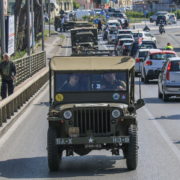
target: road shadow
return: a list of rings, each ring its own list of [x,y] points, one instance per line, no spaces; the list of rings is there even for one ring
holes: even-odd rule
[[[180,114],[176,114],[174,115],[165,116],[155,117],[156,120],[180,120]]]
[[[37,103],[34,105],[41,106],[45,106],[49,107],[50,105],[50,103],[48,102],[39,102],[41,103]]]
[[[72,48],[72,46],[61,46],[61,48]]]
[[[174,144],[180,144],[180,141],[175,141]]]
[[[24,179],[47,178],[57,178],[68,177],[97,176],[104,176],[107,174],[115,174],[124,173],[128,172],[127,168],[124,167],[120,168],[115,168],[114,166],[117,160],[121,160],[122,162],[124,161],[122,157],[118,156],[110,156],[96,155],[94,156],[90,155],[88,156],[65,157],[63,157],[60,170],[57,172],[52,172],[54,173],[49,172],[48,166],[47,157],[37,157],[27,158],[15,159],[11,159],[4,161],[0,161],[0,177],[3,177],[9,179]]]
[[[145,102],[146,103],[153,104],[157,104],[155,103],[160,104],[166,104],[171,103],[176,104],[180,102],[180,99],[178,98],[168,98],[170,99],[166,102],[165,102],[161,99],[157,97],[151,97],[147,98],[143,98]],[[158,97],[158,93],[157,91],[157,95]]]

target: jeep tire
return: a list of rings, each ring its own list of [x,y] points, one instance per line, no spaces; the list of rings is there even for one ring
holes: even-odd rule
[[[48,148],[47,146],[48,154],[48,162],[49,170],[52,171],[58,171],[59,169],[60,160],[62,156],[62,150],[60,153],[58,150],[58,146],[56,144],[56,139],[57,135],[56,134],[56,130],[54,128],[50,127],[49,127],[48,131],[47,142]]]
[[[130,141],[127,147],[127,151],[125,157],[126,157],[126,161],[127,167],[129,170],[135,170],[137,168],[138,160],[138,142],[137,131],[137,127],[136,125],[132,125],[129,127],[129,131]]]

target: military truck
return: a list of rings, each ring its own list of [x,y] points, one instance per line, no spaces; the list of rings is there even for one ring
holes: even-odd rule
[[[65,22],[63,25],[63,29],[66,31],[79,27],[93,27],[93,25],[86,21],[67,21],[69,22]],[[61,28],[61,16],[55,16],[54,25],[56,31]]]
[[[50,69],[50,81],[49,85],[50,93],[50,106],[48,116],[48,123],[49,123],[47,139],[48,163],[50,171],[58,171],[62,159],[63,151],[66,151],[66,156],[70,156],[74,154],[74,152],[81,156],[87,154],[93,150],[99,150],[103,149],[112,151],[112,155],[119,155],[119,150],[122,149],[126,160],[127,168],[130,170],[135,170],[137,166],[138,156],[138,125],[136,117],[136,110],[140,108],[144,105],[144,101],[140,99],[135,102],[134,91],[135,82],[134,78],[135,70],[134,71],[135,61],[131,57],[103,56],[80,56],[78,57],[53,57],[50,61],[49,65]],[[109,84],[108,79],[114,82]]]
[[[71,40],[72,50],[72,54],[80,54],[85,51],[90,50],[97,50],[98,48],[98,37],[97,28],[88,28],[82,27],[84,28],[76,28],[71,30]]]

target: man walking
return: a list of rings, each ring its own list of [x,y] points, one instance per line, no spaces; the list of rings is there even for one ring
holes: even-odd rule
[[[11,61],[10,62],[10,57],[6,52],[3,56],[3,59],[1,63],[0,61],[0,74],[2,78],[1,77],[2,81],[1,90],[1,95],[2,99],[5,99],[7,96],[7,92],[9,96],[10,95],[12,94],[14,90],[14,86],[13,81],[15,80],[16,70],[15,64]]]

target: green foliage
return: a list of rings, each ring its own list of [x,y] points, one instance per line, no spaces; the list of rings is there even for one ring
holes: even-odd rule
[[[73,9],[77,9],[80,8],[80,4],[75,0],[73,0]]]
[[[141,12],[133,11],[127,11],[126,14],[128,18],[143,18],[144,16],[145,15]]]
[[[14,60],[19,59],[25,56],[26,52],[25,50],[23,51],[16,51],[16,53],[15,54],[11,56],[11,60]]]
[[[179,18],[180,20],[180,10],[177,10],[172,13],[176,13],[175,14],[178,20]]]

